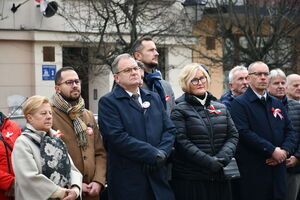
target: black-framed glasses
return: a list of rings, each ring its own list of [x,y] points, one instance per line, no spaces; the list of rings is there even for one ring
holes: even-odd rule
[[[193,85],[197,85],[200,83],[198,82],[205,83],[206,83],[207,79],[207,77],[206,76],[202,76],[199,78],[193,78],[191,81],[191,82]]]
[[[73,86],[73,84],[78,85],[82,84],[81,83],[81,80],[80,79],[77,79],[73,80],[69,80],[62,82],[59,84],[57,85],[66,84],[68,86]]]
[[[123,73],[121,72],[128,74],[133,72],[134,70],[135,72],[141,69],[140,67],[136,66],[137,67],[127,68],[120,71],[116,72],[116,74]]]
[[[248,74],[250,75],[254,75],[260,77],[265,76],[269,76],[270,73],[268,72],[252,72]]]

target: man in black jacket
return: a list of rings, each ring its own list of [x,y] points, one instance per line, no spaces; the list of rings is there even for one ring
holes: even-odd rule
[[[297,133],[299,139],[300,129],[300,103],[293,99],[287,98],[286,91],[286,76],[284,72],[280,69],[275,69],[270,71],[269,80],[268,92],[273,96],[279,99],[286,107],[288,111],[288,114],[295,129]],[[287,179],[288,189],[287,196],[286,200],[296,200],[299,193],[300,187],[300,168],[299,164],[300,156],[300,145],[298,139],[298,145],[295,152],[286,160],[287,174]]]

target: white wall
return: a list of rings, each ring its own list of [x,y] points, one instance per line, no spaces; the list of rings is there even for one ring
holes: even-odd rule
[[[183,93],[180,86],[179,87],[178,79],[180,72],[180,71],[186,64],[191,63],[192,51],[189,49],[183,47],[179,47],[177,46],[175,47],[170,47],[168,50],[168,59],[167,63],[168,63],[170,70],[167,78],[170,83],[171,84],[175,94],[175,98],[177,98]]]
[[[113,84],[113,76],[111,72],[109,71],[104,71],[103,73],[96,77],[95,77],[92,75],[90,75],[89,88],[89,106],[91,111],[95,114],[99,113],[98,112],[98,102],[101,97],[102,96],[111,91]],[[94,99],[94,89],[98,90],[97,91],[97,99]]]
[[[7,101],[8,96],[16,95],[20,95],[26,97],[33,95],[34,73],[33,67],[34,63],[33,54],[34,50],[32,42],[28,41],[0,41],[0,76],[1,74],[0,83],[0,110],[7,115],[9,111]]]

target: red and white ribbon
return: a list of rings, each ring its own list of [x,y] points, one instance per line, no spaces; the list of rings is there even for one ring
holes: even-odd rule
[[[169,95],[166,95],[165,98],[166,101],[170,101],[171,99]]]
[[[285,117],[281,114],[281,110],[278,108],[274,109],[272,106],[273,117],[274,115],[275,119],[278,115],[282,121],[283,118]]]
[[[52,136],[55,137],[59,137],[63,136],[62,132],[60,130],[56,130],[58,131],[54,132]]]
[[[221,110],[216,110],[213,105],[210,105],[209,110],[208,108],[209,113],[211,113],[220,114],[221,112]]]

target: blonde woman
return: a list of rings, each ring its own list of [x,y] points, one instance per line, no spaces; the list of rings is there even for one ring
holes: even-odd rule
[[[176,126],[177,132],[175,144],[175,154],[173,163],[172,186],[177,200],[197,200],[201,199],[210,200],[231,200],[231,194],[229,181],[225,179],[222,167],[229,163],[234,154],[238,140],[238,134],[233,122],[228,111],[224,105],[213,100],[213,96],[208,91],[210,80],[209,75],[202,65],[197,63],[192,63],[184,67],[181,72],[179,81],[185,97],[176,105],[171,114],[171,118]]]
[[[26,127],[22,134],[17,140],[14,147],[12,158],[15,175],[15,196],[17,200],[40,200],[53,199],[74,200],[80,196],[81,192],[82,175],[76,168],[67,152],[66,146],[58,136],[63,133],[55,132],[52,128],[52,113],[49,101],[46,97],[38,96],[31,96],[26,102],[23,108],[23,112],[27,121]]]

